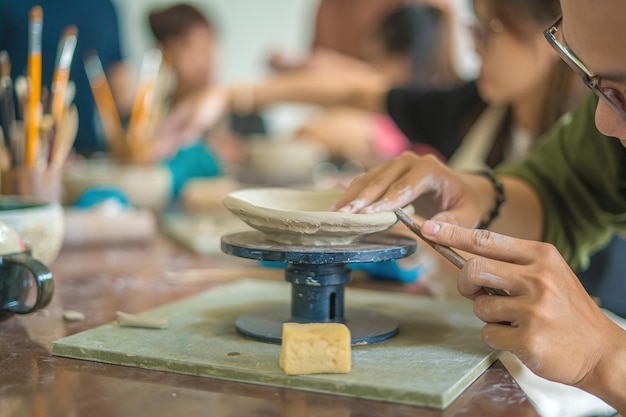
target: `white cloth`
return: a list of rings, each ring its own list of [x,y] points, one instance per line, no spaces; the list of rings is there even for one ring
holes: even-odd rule
[[[509,352],[503,352],[499,359],[514,378],[535,406],[539,414],[543,417],[577,417],[600,416],[612,416],[617,412],[602,400],[577,388],[549,381],[534,374],[516,357]],[[605,310],[608,317],[626,330],[626,320],[625,320]]]
[[[529,132],[517,126],[513,126],[511,130],[511,142],[505,151],[504,160],[507,162],[515,162],[523,160],[528,154],[533,145],[533,137]]]
[[[473,171],[487,169],[486,160],[495,141],[497,130],[501,125],[503,119],[506,113],[506,108],[494,106],[489,106],[483,111],[462,140],[458,148],[448,160],[448,165],[456,170],[465,171]]]

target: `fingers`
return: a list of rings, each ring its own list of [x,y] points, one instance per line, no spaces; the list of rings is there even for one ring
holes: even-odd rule
[[[485,293],[484,288],[489,288],[503,290],[511,296],[518,296],[527,293],[528,289],[529,281],[525,267],[522,266],[480,257],[475,257],[468,260],[465,266],[459,274],[458,289],[460,293],[467,298],[474,299]]]
[[[474,312],[477,317],[486,323],[510,323],[513,327],[517,327],[521,323],[523,314],[522,315],[523,308],[520,304],[520,297],[493,296],[491,295],[479,295],[474,301]]]
[[[403,155],[385,164],[377,167],[355,178],[346,191],[343,197],[334,205],[333,209],[343,212],[357,213],[382,197],[389,186],[406,173],[409,162],[406,157]]]
[[[429,239],[440,244],[453,247],[479,256],[517,264],[529,264],[534,259],[541,255],[541,247],[542,243],[514,238],[481,229],[469,229],[437,221],[426,221],[422,228],[422,233]]]
[[[441,183],[448,181],[448,177],[455,175],[452,171],[446,168],[432,156],[419,157],[412,153],[407,152],[389,162],[371,170],[355,179],[346,192],[342,199],[335,204],[334,209],[345,212],[356,213],[371,213],[391,210],[408,204],[426,192],[441,193]]]
[[[519,350],[519,346],[524,344],[518,341],[521,332],[519,328],[509,325],[498,323],[487,323],[482,330],[482,340],[489,346],[496,349],[511,351],[514,353]]]

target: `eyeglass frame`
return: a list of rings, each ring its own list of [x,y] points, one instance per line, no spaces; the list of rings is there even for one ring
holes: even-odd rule
[[[623,119],[626,120],[626,104],[621,100],[614,98],[613,93],[607,93],[607,91],[617,91],[611,88],[604,88],[600,85],[602,78],[591,71],[587,67],[568,47],[564,45],[556,38],[556,34],[562,27],[563,16],[561,15],[556,19],[554,23],[543,32],[544,36],[548,42],[568,66],[581,77],[586,86],[592,90],[597,95],[614,111]]]

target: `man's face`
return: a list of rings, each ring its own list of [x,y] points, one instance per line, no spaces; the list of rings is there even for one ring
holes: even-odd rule
[[[603,79],[602,86],[616,89],[624,98],[626,94],[626,0],[562,0],[563,20],[563,33],[566,44],[582,61],[593,73],[599,75]],[[626,148],[626,120],[623,119],[604,102],[600,99],[596,112],[596,125],[604,135],[618,137]]]

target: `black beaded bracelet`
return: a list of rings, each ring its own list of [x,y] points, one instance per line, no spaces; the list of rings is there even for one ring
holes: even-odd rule
[[[487,220],[483,221],[479,224],[478,228],[483,229],[487,229],[492,222],[498,217],[500,209],[502,205],[506,200],[506,198],[503,184],[495,177],[491,171],[485,170],[473,172],[475,174],[480,175],[486,177],[492,184],[494,188],[496,194],[495,203],[495,207],[491,212]]]

